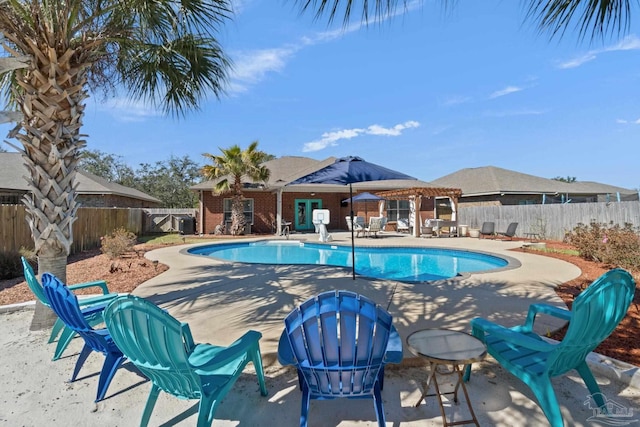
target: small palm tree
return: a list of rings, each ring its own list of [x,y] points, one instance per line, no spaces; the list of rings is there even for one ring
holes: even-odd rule
[[[9,133],[21,146],[11,145],[20,151],[28,172],[28,180],[31,196],[24,199],[40,272],[49,271],[66,282],[66,264],[73,238],[72,229],[78,207],[75,189],[75,174],[80,152],[86,143],[81,130],[86,100],[92,90],[108,96],[121,91],[136,100],[141,99],[179,117],[196,108],[209,93],[218,96],[223,92],[229,63],[215,37],[219,26],[231,15],[230,0],[58,0],[52,1],[30,0],[2,0],[0,4],[0,33],[3,56],[12,58],[27,65],[3,66],[0,72],[0,89],[9,109],[20,112],[18,125]],[[43,327],[52,321],[37,306],[32,328],[37,328],[38,316]]]
[[[240,235],[245,228],[246,222],[244,214],[243,177],[248,177],[254,182],[267,182],[271,172],[262,164],[267,160],[273,157],[257,149],[258,141],[253,141],[246,150],[242,150],[238,145],[225,149],[220,149],[223,155],[215,155],[207,153],[202,155],[213,163],[202,168],[202,173],[205,178],[211,180],[217,180],[213,190],[214,194],[222,194],[228,192],[232,193],[231,224],[231,235]]]

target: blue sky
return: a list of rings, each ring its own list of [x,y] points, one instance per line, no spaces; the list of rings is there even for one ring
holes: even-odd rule
[[[428,181],[467,167],[496,166],[544,177],[569,176],[630,188],[639,188],[640,84],[640,28],[635,24],[624,37],[590,43],[576,39],[574,30],[560,41],[537,33],[534,23],[526,22],[522,2],[489,0],[482,1],[460,0],[452,10],[446,10],[437,2],[423,1],[383,23],[363,27],[358,20],[344,30],[340,21],[331,26],[314,20],[312,14],[299,15],[292,0],[278,3],[268,0],[236,0],[236,17],[224,27],[219,39],[235,63],[227,94],[222,100],[209,99],[198,111],[179,121],[139,104],[116,99],[101,102],[98,94],[88,101],[83,131],[88,135],[88,148],[121,155],[132,166],[185,155],[203,163],[202,152],[219,153],[218,148],[238,144],[243,147],[258,139],[260,149],[277,156],[292,155],[323,159],[330,156],[359,155],[365,159]]]

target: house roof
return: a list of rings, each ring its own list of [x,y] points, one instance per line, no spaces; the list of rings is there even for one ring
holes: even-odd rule
[[[624,188],[593,182],[582,181],[570,183],[539,177],[493,166],[473,168],[466,168],[432,181],[431,184],[435,186],[462,188],[462,197],[495,194],[553,194],[557,193],[574,194],[603,194],[614,193],[631,194],[637,191]]]
[[[265,188],[278,188],[298,178],[328,165],[336,161],[335,157],[330,157],[321,161],[305,157],[297,156],[284,156],[263,163],[270,171],[270,176],[268,181],[263,185],[256,185],[252,180],[247,177],[242,178],[245,186],[261,190]],[[216,182],[224,178],[217,180],[204,181],[189,188],[193,190],[212,190]]]
[[[162,202],[158,199],[138,190],[108,181],[86,171],[78,170],[76,174],[76,178],[77,186],[76,190],[77,194],[109,194],[149,201],[156,203]],[[24,177],[28,173],[25,167],[20,153],[8,152],[0,153],[0,190],[19,191],[26,192],[30,190]]]

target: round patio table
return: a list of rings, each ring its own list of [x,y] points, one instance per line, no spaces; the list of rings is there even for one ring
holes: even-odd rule
[[[463,332],[445,329],[424,329],[411,333],[406,340],[409,348],[415,355],[425,358],[429,363],[430,371],[427,381],[423,385],[423,392],[415,407],[419,406],[423,399],[428,396],[437,396],[444,427],[456,425],[473,424],[479,426],[476,416],[473,410],[463,378],[463,373],[466,366],[472,363],[481,361],[487,355],[486,348],[483,342],[469,334]],[[448,422],[443,405],[442,395],[453,394],[454,403],[458,404],[457,391],[462,388],[472,419]],[[438,375],[457,375],[453,392],[441,392],[437,379]],[[436,394],[427,394],[432,381],[436,390]]]

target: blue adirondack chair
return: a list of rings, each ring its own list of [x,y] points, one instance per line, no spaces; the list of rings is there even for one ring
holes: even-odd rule
[[[100,305],[104,307],[105,303],[115,298],[118,294],[109,292],[105,281],[93,281],[68,286],[69,290],[74,290],[95,287],[100,288],[103,295],[85,298],[79,300],[80,307],[85,307],[85,310],[92,315],[87,315],[87,320],[92,327],[102,322],[101,312],[97,312],[87,308],[93,305]],[[49,338],[48,343],[53,343],[60,334],[54,354],[53,360],[58,360],[76,334],[71,328],[66,327],[62,320],[59,317],[54,324]],[[25,280],[30,289],[39,301],[45,306],[50,307],[49,301],[47,299],[43,289],[28,261],[23,257],[21,257]]]
[[[79,307],[77,297],[56,277],[49,273],[43,273],[42,280],[44,291],[51,308],[65,324],[69,328],[76,332],[84,339],[85,343],[76,363],[72,377],[71,382],[75,380],[81,368],[89,355],[95,350],[105,355],[105,360],[100,374],[96,402],[103,400],[112,379],[115,373],[122,363],[125,357],[113,341],[107,329],[93,329],[87,321],[87,316],[93,312],[97,313],[105,309],[101,306],[94,306],[83,312]]]
[[[400,363],[402,359],[402,340],[392,324],[392,315],[368,298],[352,292],[340,290],[322,293],[306,301],[290,313],[285,319],[285,329],[280,338],[277,357],[282,365],[293,365],[297,368],[299,384],[302,391],[300,426],[305,427],[307,423],[310,399],[357,398],[373,398],[379,427],[386,424],[381,394],[384,376],[384,364],[389,363]]]
[[[160,391],[164,391],[182,399],[200,399],[197,427],[206,427],[211,426],[218,405],[231,388],[249,362],[254,364],[262,396],[267,394],[259,345],[260,333],[250,330],[228,347],[222,347],[209,344],[195,344],[188,324],[179,321],[149,301],[132,295],[126,295],[118,298],[111,302],[104,311],[104,320],[114,340],[124,353],[153,384],[142,416],[141,427],[147,426]]]
[[[610,335],[625,315],[635,294],[635,282],[629,273],[621,269],[614,269],[604,274],[583,291],[573,302],[571,311],[544,304],[531,304],[525,324],[509,329],[480,318],[473,319],[471,323],[473,334],[487,345],[488,352],[505,368],[531,388],[551,426],[563,427],[563,418],[550,380],[575,368],[584,381],[592,397],[601,408],[606,409],[599,387],[586,361],[587,355],[597,347],[604,339]],[[556,343],[551,343],[543,340],[533,332],[534,322],[537,314],[551,315],[568,321],[569,325],[563,341]],[[470,369],[466,368],[466,379],[469,378]]]

